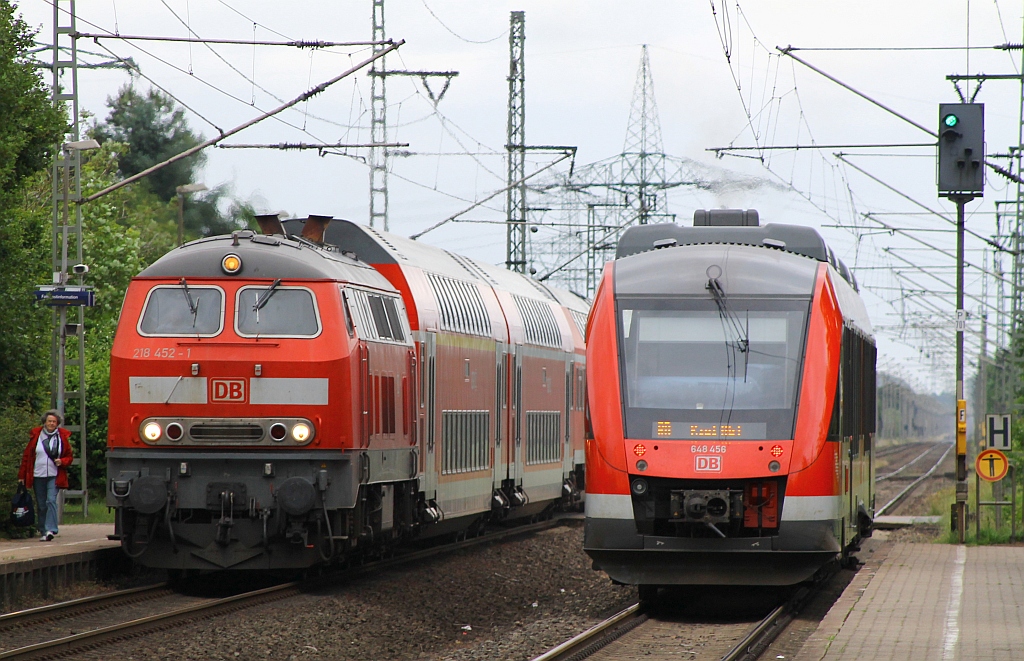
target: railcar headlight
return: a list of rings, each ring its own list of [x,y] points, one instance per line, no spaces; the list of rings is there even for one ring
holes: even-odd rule
[[[780,462],[772,460],[768,465],[769,471],[774,472],[778,472],[781,467]]]
[[[242,264],[242,262],[239,256],[235,254],[229,254],[224,256],[221,263],[222,269],[227,274],[232,275],[239,272]]]
[[[309,439],[311,434],[311,429],[309,425],[300,422],[293,426],[291,432],[293,439],[298,442],[303,442]]]
[[[160,425],[156,422],[149,422],[143,426],[143,436],[150,441],[156,441],[162,436],[163,431]]]
[[[638,496],[641,496],[647,493],[648,489],[648,484],[645,480],[641,479],[637,479],[632,482],[631,488],[633,493]]]

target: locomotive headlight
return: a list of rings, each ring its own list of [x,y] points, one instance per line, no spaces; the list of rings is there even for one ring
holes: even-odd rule
[[[221,263],[222,269],[227,274],[232,275],[239,272],[242,264],[240,257],[235,254],[229,254],[224,256]]]
[[[631,487],[633,493],[638,496],[641,496],[647,493],[649,487],[647,481],[642,479],[637,479],[632,482]]]
[[[298,442],[303,442],[310,438],[311,432],[310,426],[305,423],[300,422],[293,426],[291,432],[293,439]]]
[[[772,460],[768,465],[769,471],[774,472],[778,472],[781,467],[780,462]]]
[[[151,441],[156,441],[162,436],[162,427],[156,422],[150,422],[144,425],[142,432],[145,439]]]

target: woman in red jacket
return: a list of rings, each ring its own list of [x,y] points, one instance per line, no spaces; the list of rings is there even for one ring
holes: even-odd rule
[[[35,490],[39,520],[39,526],[43,533],[39,541],[51,541],[58,532],[57,509],[57,490],[68,488],[68,479],[66,467],[71,465],[73,456],[70,440],[70,431],[61,427],[62,417],[58,411],[50,410],[42,415],[42,426],[33,428],[29,434],[29,440],[24,452],[18,476],[19,483]]]

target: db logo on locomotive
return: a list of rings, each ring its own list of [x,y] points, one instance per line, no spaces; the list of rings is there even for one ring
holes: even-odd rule
[[[721,464],[722,460],[722,456],[695,456],[695,471],[712,472],[721,472],[722,468]]]
[[[211,379],[211,385],[212,393],[211,400],[215,402],[245,402],[246,398],[245,389],[245,379]]]

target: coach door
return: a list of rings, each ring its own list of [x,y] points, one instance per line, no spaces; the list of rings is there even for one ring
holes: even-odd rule
[[[573,354],[568,354],[565,358],[564,405],[563,418],[564,426],[563,450],[562,454],[563,460],[563,476],[567,476],[573,469],[573,454],[571,445],[573,376],[574,371]]]
[[[492,489],[500,490],[504,481],[508,476],[508,469],[509,465],[506,448],[511,444],[507,441],[510,437],[509,400],[509,385],[508,368],[509,354],[508,345],[497,341],[495,349],[495,386],[494,413],[495,423],[493,433],[493,470]]]
[[[423,425],[422,442],[424,460],[422,489],[428,501],[436,498],[437,480],[436,453],[436,334],[432,332],[423,333],[423,340],[420,344],[421,357],[420,362],[420,410],[419,421]]]
[[[524,473],[524,458],[522,448],[525,436],[522,389],[523,380],[522,375],[522,345],[515,345],[512,350],[509,362],[511,372],[510,376],[511,386],[510,401],[511,419],[510,440],[507,453],[508,459],[508,477],[514,485],[521,486]]]

